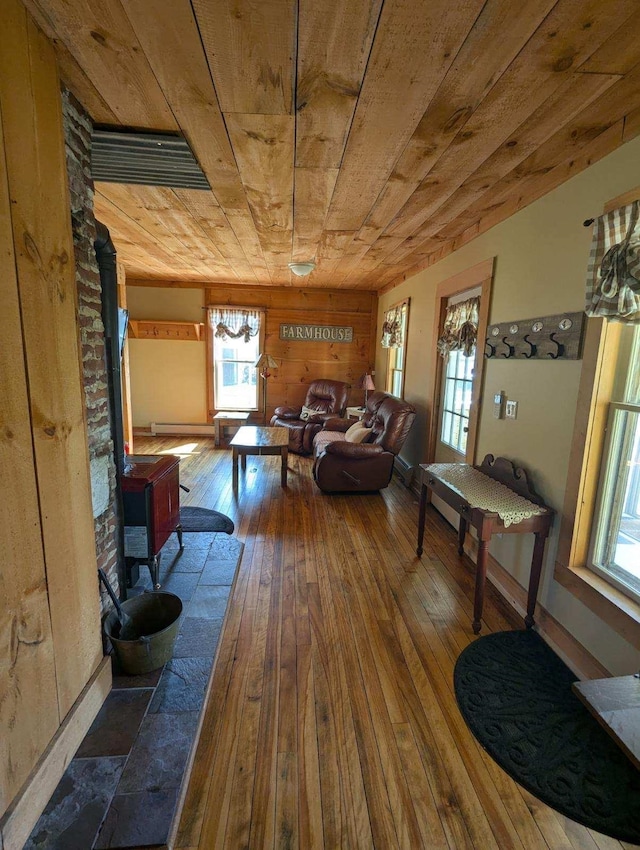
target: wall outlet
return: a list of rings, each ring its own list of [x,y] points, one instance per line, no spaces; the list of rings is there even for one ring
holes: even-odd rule
[[[494,418],[499,419],[504,418],[504,411],[505,395],[504,391],[500,391],[494,395],[493,413]]]
[[[506,403],[506,419],[517,419],[517,409],[518,405],[517,401],[507,400]]]

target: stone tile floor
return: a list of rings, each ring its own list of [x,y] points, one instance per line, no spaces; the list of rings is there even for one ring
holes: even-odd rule
[[[242,554],[243,543],[222,533],[184,533],[185,549],[181,555],[173,535],[163,549],[161,561],[161,588],[181,596],[184,608],[172,659],[162,669],[140,676],[119,675],[114,667],[113,688],[25,845],[25,850],[100,850],[162,846],[167,839],[198,722],[233,579]],[[145,556],[144,532],[134,529],[127,531],[126,554]],[[152,589],[147,568],[141,567],[141,577],[129,594],[137,594]]]

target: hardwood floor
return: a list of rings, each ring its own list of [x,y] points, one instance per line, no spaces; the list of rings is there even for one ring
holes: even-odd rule
[[[433,509],[428,511],[423,559],[415,558],[417,499],[397,480],[378,495],[325,496],[313,485],[310,459],[289,455],[289,487],[280,489],[279,457],[249,458],[236,500],[231,487],[231,453],[202,438],[137,439],[136,451],[150,453],[192,444],[194,450],[183,458],[180,481],[192,489],[183,502],[217,509],[232,516],[245,549],[220,643],[199,742],[175,845],[180,850],[231,848],[453,848],[621,850],[624,845],[567,820],[520,788],[480,749],[459,714],[453,693],[452,672],[458,654],[471,640],[472,562],[457,557],[455,533]],[[482,632],[522,626],[522,622],[489,586]]]

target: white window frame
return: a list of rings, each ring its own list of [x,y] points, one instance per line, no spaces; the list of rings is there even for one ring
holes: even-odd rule
[[[263,400],[263,381],[260,380],[256,370],[256,406],[233,406],[225,404],[219,404],[216,395],[216,379],[215,372],[216,368],[215,353],[216,340],[213,329],[207,321],[207,374],[209,418],[212,422],[214,414],[220,411],[229,411],[236,410],[254,412],[262,410]],[[260,322],[259,333],[255,338],[257,342],[257,351],[256,358],[264,349],[266,313],[263,309],[252,307],[232,305],[224,305],[221,309],[230,310],[247,310],[260,313]],[[215,308],[217,305],[209,305],[207,309]],[[255,368],[252,360],[250,368]],[[249,363],[249,360],[241,362]]]
[[[399,348],[387,348],[387,361],[385,391],[400,398],[404,398],[406,363],[410,299],[408,298],[389,307],[387,311],[400,309],[402,318],[402,333],[403,345]]]
[[[640,378],[640,328],[636,328],[629,358],[630,367],[626,372],[625,388],[623,394],[625,401],[609,400],[606,433],[602,456],[599,485],[589,550],[588,564],[591,570],[636,602],[640,604],[640,569],[637,576],[615,561],[617,554],[617,540],[622,532],[623,512],[623,501],[626,494],[630,471],[623,465],[633,463],[633,448],[638,438],[637,431],[640,421],[640,400],[637,389]],[[630,391],[638,401],[627,401]]]

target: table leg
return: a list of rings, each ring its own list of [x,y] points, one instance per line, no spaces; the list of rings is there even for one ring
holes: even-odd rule
[[[486,579],[489,540],[480,540],[479,544],[477,560],[473,618],[472,627],[474,634],[479,634],[481,627],[481,621],[483,609],[485,583]]]
[[[247,453],[242,451],[241,456],[241,464],[243,472],[246,472],[246,463]]]
[[[283,488],[287,488],[288,450],[288,446],[283,446],[281,449],[281,485]]]
[[[421,488],[421,492],[419,506],[418,531],[418,536],[416,553],[418,557],[421,557],[423,550],[423,544],[425,520],[426,516],[427,492],[427,486],[422,482]]]
[[[178,539],[180,552],[184,550],[183,539],[183,529],[181,524],[178,524],[175,529]]]
[[[467,520],[460,514],[458,534],[458,554],[463,556],[464,552],[464,543],[467,531]]]
[[[547,533],[545,532],[534,532],[535,536],[535,540],[531,566],[527,603],[527,613],[525,619],[525,624],[527,629],[532,628],[534,624],[534,614],[541,573],[544,549]]]
[[[237,491],[238,485],[238,451],[237,447],[233,447],[232,458],[232,481],[233,489]]]

